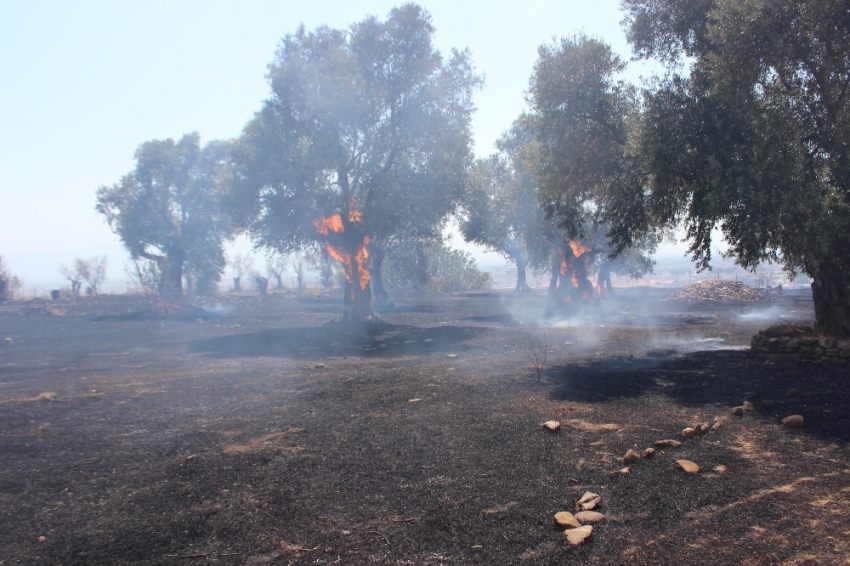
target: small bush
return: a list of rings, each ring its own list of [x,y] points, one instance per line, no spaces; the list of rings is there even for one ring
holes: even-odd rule
[[[0,302],[3,302],[7,300],[12,300],[23,285],[23,280],[12,274],[10,270],[3,264],[2,256],[0,256]]]
[[[399,257],[389,257],[385,260],[382,275],[386,285],[395,287],[413,284],[422,284],[432,290],[442,292],[451,292],[484,290],[492,287],[493,280],[491,275],[478,269],[477,263],[470,253],[459,250],[452,250],[442,245],[425,246],[420,253],[403,254]]]

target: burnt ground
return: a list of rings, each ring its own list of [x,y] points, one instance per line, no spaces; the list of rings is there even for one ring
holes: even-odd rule
[[[222,296],[220,307],[162,318],[144,297],[111,296],[54,303],[34,301],[0,305],[0,346],[0,565],[307,564],[850,564],[850,372],[847,368],[776,365],[755,359],[744,348],[753,334],[780,319],[811,321],[811,300],[789,297],[767,304],[683,304],[659,301],[661,295],[626,292],[594,314],[538,326],[544,295],[516,299],[508,291],[444,296],[395,292],[398,309],[383,316],[390,325],[366,334],[348,333],[326,323],[339,311],[339,299],[328,295]],[[551,518],[589,490],[601,494],[606,520],[581,547],[570,547]],[[723,428],[632,465],[629,475],[617,474],[617,458],[715,416],[729,417]],[[545,340],[552,348],[539,380],[523,352]],[[755,410],[734,418],[729,410],[755,394]],[[698,475],[681,473],[673,462],[683,457],[702,467]],[[807,422],[800,430],[782,426],[779,419],[796,412]],[[552,418],[563,423],[560,432],[548,433],[538,425]]]

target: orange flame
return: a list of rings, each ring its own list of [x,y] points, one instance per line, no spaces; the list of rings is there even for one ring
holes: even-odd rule
[[[344,232],[344,228],[341,216],[340,214],[336,214],[329,217],[317,219],[313,222],[320,234],[328,236],[329,232],[340,233]]]
[[[588,247],[584,245],[580,242],[571,240],[569,243],[575,256],[578,257],[587,252],[591,251],[592,248]]]
[[[350,283],[354,283],[354,264],[356,264],[358,273],[357,281],[361,290],[365,290],[370,281],[370,276],[365,266],[368,259],[368,245],[371,239],[367,234],[359,244],[353,262],[351,253],[326,241],[326,248],[329,255],[343,264],[343,269],[346,281]],[[314,220],[314,224],[321,235],[328,236],[332,233],[341,235],[345,230],[341,215],[336,214],[331,216]],[[361,213],[352,207],[349,212],[349,221],[355,223],[361,222]]]
[[[568,256],[565,249],[559,249],[560,261],[560,275],[566,279],[569,275],[569,280],[573,289],[579,290],[582,286],[582,280],[587,278],[590,267],[588,257],[582,257],[593,249],[585,245],[579,241],[570,241],[569,243],[572,254]],[[589,285],[589,289],[583,289],[581,295],[583,299],[589,300],[593,294],[593,287]],[[569,294],[564,294],[564,301],[571,301],[572,299]],[[601,294],[601,287],[597,286],[596,291]]]

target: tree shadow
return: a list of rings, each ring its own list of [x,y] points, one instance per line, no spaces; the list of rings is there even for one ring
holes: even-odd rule
[[[396,357],[414,355],[425,355],[441,352],[463,352],[476,348],[466,343],[484,333],[487,329],[476,327],[444,325],[428,328],[382,324],[377,329],[354,331],[345,329],[342,325],[332,323],[317,327],[304,327],[266,330],[250,333],[230,335],[194,342],[189,345],[189,351],[220,359],[254,357],[282,357],[298,359],[325,357],[354,356],[361,357]]]
[[[596,403],[639,397],[646,394],[658,394],[667,396],[682,404],[695,406],[714,405],[730,408],[741,405],[748,398],[754,401],[756,415],[777,421],[790,414],[804,414],[807,432],[846,441],[850,438],[850,370],[820,365],[786,366],[766,363],[746,351],[718,350],[652,358],[612,357],[596,362],[551,367],[546,376],[555,386],[551,393],[553,399]]]

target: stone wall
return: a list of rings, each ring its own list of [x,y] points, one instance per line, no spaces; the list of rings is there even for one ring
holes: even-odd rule
[[[822,337],[811,335],[810,330],[804,327],[791,327],[786,326],[772,327],[754,336],[751,342],[751,349],[759,356],[775,362],[808,363],[829,364],[839,366],[846,366],[850,357],[850,340],[840,340],[830,337]]]

